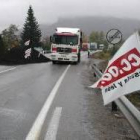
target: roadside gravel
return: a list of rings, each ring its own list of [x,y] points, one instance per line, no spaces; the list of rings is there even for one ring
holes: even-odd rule
[[[94,72],[91,67],[92,63],[96,63],[100,69],[105,69],[107,62],[101,60],[95,59],[91,59],[89,60],[91,61],[87,62],[87,66],[83,72],[82,74],[83,78],[83,84],[87,89],[87,93],[85,96],[85,102],[86,100],[84,107],[85,105],[86,110],[84,113],[84,122],[83,122],[85,126],[88,130],[90,134],[94,137],[94,140],[140,140],[135,133],[123,115],[119,110],[116,112],[111,112],[111,105],[104,106],[103,103],[101,92],[100,90],[95,89],[91,89],[87,88],[87,86],[92,85],[97,79],[98,78],[94,77]]]

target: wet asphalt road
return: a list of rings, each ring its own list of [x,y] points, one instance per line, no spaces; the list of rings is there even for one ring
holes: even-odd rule
[[[34,136],[38,136],[39,132],[37,127],[41,126],[41,122],[35,121],[39,113],[39,121],[41,121],[45,113],[45,117],[41,131],[40,135],[39,140],[132,140],[139,140],[128,123],[120,113],[121,117],[117,118],[115,116],[111,111],[111,105],[103,106],[102,97],[99,90],[89,89],[88,86],[94,83],[98,79],[94,77],[93,71],[90,66],[90,64],[97,63],[101,60],[89,59],[87,57],[87,52],[82,58],[81,63],[77,65],[61,64],[57,64],[53,65],[51,62],[47,63],[43,63],[23,65],[13,67],[9,66],[0,66],[0,140],[24,140],[28,138],[27,140],[36,140],[35,138],[27,137],[31,133]],[[37,124],[35,128],[33,124]],[[29,130],[34,130],[33,133],[29,132],[33,132]],[[47,110],[47,113],[43,112]]]
[[[33,64],[29,65],[17,66],[15,70],[3,73],[0,76],[0,140],[6,139],[11,140],[20,140],[25,139],[26,136],[34,121],[43,105],[43,104],[48,96],[55,83],[62,73],[66,66],[64,65],[57,65],[55,66],[50,63],[45,63],[41,64]]]
[[[31,64],[18,66],[15,69],[1,73],[0,76],[0,140],[24,140],[29,132],[32,126],[44,103],[48,97],[56,82],[63,73],[68,66],[68,64],[58,64],[54,65],[50,63]],[[70,66],[58,90],[50,108],[48,113],[42,130],[40,139],[44,139],[47,132],[55,109],[61,108],[61,115],[59,119],[59,123],[58,128],[55,135],[57,140],[90,140],[94,138],[88,133],[85,127],[83,122],[84,104],[84,99],[83,97],[86,92],[85,88],[82,84],[82,75],[81,77],[82,72],[86,66],[87,58],[86,54],[82,59],[81,63],[77,65],[70,65]]]

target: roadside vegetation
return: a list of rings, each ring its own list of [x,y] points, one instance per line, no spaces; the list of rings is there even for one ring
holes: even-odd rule
[[[111,48],[110,48],[107,46],[105,46],[103,50],[101,52],[93,53],[95,54],[90,57],[93,58],[107,60],[111,59],[120,47],[121,47],[122,43],[120,44],[116,44],[118,45],[111,46]]]
[[[27,16],[24,24],[23,29],[19,29],[19,27],[15,25],[12,24],[7,28],[2,31],[0,35],[0,63],[2,64],[6,64],[24,63],[36,61],[38,59],[38,55],[36,51],[33,48],[37,47],[38,48],[42,48],[45,50],[50,49],[49,45],[49,38],[47,37],[44,39],[40,38],[42,37],[40,28],[38,23],[34,15],[34,12],[32,6],[29,6],[29,8],[27,12]],[[26,60],[25,59],[24,54],[25,56],[25,52],[28,48],[32,48],[32,52],[30,59]],[[40,57],[40,61],[44,61],[44,60],[46,58]],[[25,45],[25,41],[26,42],[29,41],[29,45]],[[48,61],[49,60],[45,60],[46,61]]]
[[[135,92],[131,94],[127,95],[127,97],[133,104],[139,108],[140,111],[140,91],[136,91],[138,92]]]
[[[106,39],[105,34],[103,31],[97,32],[99,31],[92,31],[88,39],[90,43],[91,42],[96,42],[97,44],[97,48],[100,49],[99,46],[100,44],[104,44],[105,48],[109,47],[108,46],[108,43]]]

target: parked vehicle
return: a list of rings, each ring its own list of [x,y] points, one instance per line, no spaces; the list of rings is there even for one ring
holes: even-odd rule
[[[77,63],[80,62],[80,52],[82,45],[82,33],[80,29],[78,28],[56,28],[56,32],[50,37],[51,43],[51,59],[53,64],[55,64],[57,62],[65,61]]]
[[[90,44],[90,48],[88,48],[92,51],[93,50],[97,50],[97,43],[95,42],[91,42]]]

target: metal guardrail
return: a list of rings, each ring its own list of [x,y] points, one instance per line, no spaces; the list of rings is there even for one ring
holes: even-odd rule
[[[135,131],[140,138],[140,112],[128,99],[124,96],[122,96],[122,97],[114,101],[124,115],[128,121]],[[102,76],[102,72],[100,71],[99,70],[96,66],[97,65],[92,65],[92,67],[94,70],[98,78],[100,78]]]

